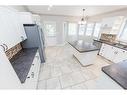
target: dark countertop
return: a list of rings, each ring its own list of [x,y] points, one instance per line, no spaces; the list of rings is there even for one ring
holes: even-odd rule
[[[11,62],[14,69],[22,84],[23,83],[24,83],[28,74],[29,71],[33,62],[33,60],[37,51],[38,48],[31,48],[29,49],[23,49],[13,57],[10,61]]]
[[[93,40],[101,43],[104,43],[115,47],[125,50],[127,50],[127,46],[120,44],[121,45],[117,45],[115,44],[119,44],[114,42],[109,42],[101,40],[97,40],[95,39]],[[124,46],[125,46],[125,47],[124,48]]]
[[[95,51],[100,49],[94,45],[92,44],[94,43],[89,43],[82,40],[77,40],[79,41],[68,42],[68,43],[81,53],[86,52]]]
[[[127,89],[127,60],[119,63],[118,63],[103,67],[102,70],[102,71],[108,75],[109,76],[121,86],[125,89]]]

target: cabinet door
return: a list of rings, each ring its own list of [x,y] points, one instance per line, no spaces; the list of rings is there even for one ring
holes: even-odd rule
[[[122,61],[127,59],[127,51],[122,49],[118,49],[118,52],[115,53],[115,57],[113,61],[114,63],[118,63]]]
[[[103,56],[104,54],[105,44],[102,44],[101,49],[100,47],[99,55]]]
[[[12,66],[11,65],[11,64],[7,58],[4,52],[0,46],[0,77],[1,75],[0,80],[0,89],[19,89],[21,86],[20,80],[18,78]]]
[[[7,45],[8,47],[8,49],[14,46],[18,43],[21,42],[21,39],[19,30],[17,21],[16,17],[17,17],[16,13],[11,10],[10,10],[6,8],[0,7],[0,22],[1,20],[0,27],[0,39],[1,43],[3,43]]]
[[[19,13],[20,15],[20,22],[23,24],[35,24],[34,20],[33,19],[32,14],[28,12],[21,12]]]
[[[107,49],[106,58],[111,61],[113,62],[113,61],[115,57],[115,53],[119,50],[117,48],[109,45]]]
[[[107,44],[103,44],[100,52],[101,56],[102,56],[111,61],[114,59],[114,51],[116,51],[116,48],[112,46]]]

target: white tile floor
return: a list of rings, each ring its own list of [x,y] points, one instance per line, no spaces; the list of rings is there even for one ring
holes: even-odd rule
[[[86,67],[82,67],[80,63],[73,57],[73,53],[75,49],[71,47],[71,46],[67,44],[68,45],[56,47],[50,47],[46,48],[46,56],[47,58],[46,63],[41,65],[40,74],[39,76],[38,89],[121,89],[121,87],[115,82],[101,71],[101,67],[111,64],[112,63],[107,61],[101,57],[97,55],[95,62],[94,60],[94,65],[93,65]]]

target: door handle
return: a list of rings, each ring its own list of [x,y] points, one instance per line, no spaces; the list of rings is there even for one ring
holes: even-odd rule
[[[32,78],[34,78],[34,72],[31,73]]]
[[[39,56],[37,56],[36,57],[39,61]]]
[[[24,39],[24,37],[22,35],[21,38],[22,42]]]

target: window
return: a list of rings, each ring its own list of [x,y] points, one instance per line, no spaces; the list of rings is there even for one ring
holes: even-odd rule
[[[126,20],[122,33],[120,35],[120,39],[124,41],[127,41],[127,22]]]
[[[48,36],[52,37],[56,36],[56,23],[54,22],[49,22],[45,23],[45,29]]]
[[[68,31],[68,35],[77,35],[77,24],[75,23],[69,23]]]
[[[100,23],[96,23],[94,30],[93,36],[98,38],[100,32],[101,24]]]
[[[84,36],[85,30],[86,25],[79,25],[79,34],[78,32],[79,36]]]
[[[86,35],[87,36],[92,36],[94,27],[94,23],[89,23],[88,25],[87,23]]]

